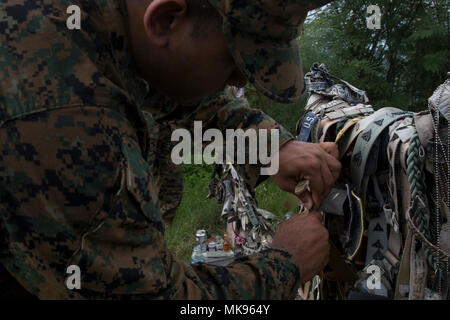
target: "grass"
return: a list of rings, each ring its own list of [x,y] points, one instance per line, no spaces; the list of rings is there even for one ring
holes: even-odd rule
[[[210,234],[218,234],[223,235],[226,225],[224,220],[220,218],[221,210],[221,205],[217,203],[214,198],[206,199],[208,192],[208,186],[212,171],[212,167],[205,165],[184,165],[183,192],[183,198],[174,220],[166,232],[166,239],[169,249],[180,259],[189,262],[192,251],[195,244],[195,232],[199,229],[204,229]],[[270,211],[282,219],[287,210],[283,206],[287,193],[281,190],[273,183],[271,179],[268,179],[256,189],[256,198],[260,208]]]

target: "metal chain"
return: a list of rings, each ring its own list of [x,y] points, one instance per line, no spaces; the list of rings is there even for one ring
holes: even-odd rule
[[[437,245],[440,249],[440,233],[441,229],[440,218],[440,209],[441,201],[440,196],[439,161],[439,145],[442,149],[442,153],[444,158],[447,165],[447,172],[450,165],[450,128],[448,128],[447,152],[445,152],[445,148],[440,137],[439,132],[440,117],[439,116],[440,111],[438,109],[431,105],[431,100],[428,105],[429,110],[431,115],[433,115],[433,110],[437,116],[432,117],[432,121],[435,137],[434,141],[435,143],[435,182],[436,204],[435,208],[436,212],[436,227]],[[447,177],[443,177],[444,182],[443,185],[445,189],[445,180],[447,180],[447,205],[450,206],[450,174],[447,173]],[[440,92],[436,106],[439,106],[441,101],[444,90],[445,83],[440,85],[437,90],[442,89]],[[440,267],[440,259],[438,258],[436,262],[436,266],[434,269],[436,273],[441,272]],[[439,276],[438,286],[439,292],[442,293],[442,286],[440,277]],[[445,266],[446,272],[447,278],[449,274],[448,269],[448,255]],[[444,203],[445,206],[445,200]]]
[[[442,152],[446,162],[448,165],[450,162],[450,151],[448,155],[447,155],[444,148],[444,145],[439,135],[439,129],[438,131],[439,123],[439,115],[440,111],[438,109],[431,105],[431,102],[428,103],[428,108],[431,116],[432,114],[433,116],[433,110],[437,115],[437,123],[433,117],[432,120],[433,128],[435,132],[435,138],[436,146],[437,148],[439,142],[439,144],[442,150]],[[445,84],[450,80],[447,80],[447,81],[439,86],[436,90],[437,91],[441,89],[439,96],[438,101],[435,105],[440,105],[440,104],[444,90]]]
[[[437,118],[435,126],[434,124],[435,134],[435,167],[436,199],[437,203],[436,204],[436,232],[437,240],[436,242],[439,249],[440,247],[440,200],[439,177],[439,164],[438,159],[439,155],[438,150],[438,138],[440,141],[439,130],[439,112],[437,112]],[[440,259],[437,259],[436,268],[433,268],[438,275],[438,292],[440,293],[442,292],[440,274]]]
[[[446,274],[447,286],[446,291],[447,289],[446,295],[447,293],[447,299],[449,299],[448,295],[450,290],[450,282],[449,263],[449,259],[447,256],[446,263]],[[450,159],[450,124],[448,120],[447,123],[447,152],[448,154],[447,159]],[[448,172],[447,175],[447,206],[450,211],[450,175]],[[450,169],[450,161],[447,161],[447,171],[449,171]],[[447,216],[447,220],[449,218],[448,214]],[[449,221],[446,222],[449,223]]]

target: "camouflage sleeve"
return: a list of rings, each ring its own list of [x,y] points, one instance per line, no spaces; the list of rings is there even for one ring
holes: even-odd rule
[[[267,140],[268,150],[270,150],[271,138],[270,129],[275,129],[279,131],[279,149],[286,143],[294,138],[290,132],[261,110],[250,107],[246,98],[235,98],[227,90],[218,94],[212,95],[204,99],[198,108],[188,117],[191,127],[194,120],[202,120],[203,130],[210,128],[216,128],[222,131],[225,137],[225,131],[228,129],[243,129],[241,130],[253,129],[257,130],[264,129],[268,130]],[[255,165],[248,164],[236,166],[236,168],[249,184],[253,188],[269,176],[260,176],[260,171],[261,163]]]
[[[226,96],[227,103],[222,109],[220,115],[222,118],[228,117],[226,124],[226,128],[231,128],[234,126],[243,129],[267,130],[267,149],[271,151],[271,143],[273,143],[270,131],[274,129],[278,130],[279,136],[278,149],[281,149],[284,144],[294,139],[293,135],[286,129],[272,118],[261,110],[256,108],[250,108],[247,99],[243,98],[237,98]],[[236,168],[239,172],[247,181],[251,189],[255,188],[270,176],[260,174],[261,164],[257,165],[246,164],[236,166]],[[260,148],[259,141],[258,137],[258,148]]]
[[[0,129],[0,222],[1,230],[0,262],[29,291],[43,299],[76,298],[196,299],[232,298],[271,299],[292,298],[299,284],[300,273],[286,252],[273,250],[238,260],[228,267],[215,267],[203,264],[188,265],[176,259],[168,249],[164,239],[164,230],[159,209],[157,188],[148,163],[143,157],[133,125],[116,111],[98,107],[75,107],[36,113],[23,118],[7,122]],[[66,286],[67,268],[76,264],[81,270],[81,290],[69,290]]]

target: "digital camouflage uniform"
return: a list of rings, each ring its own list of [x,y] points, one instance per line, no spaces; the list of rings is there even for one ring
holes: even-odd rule
[[[80,1],[48,0],[0,0],[0,260],[5,269],[30,293],[42,299],[79,298],[203,299],[244,298],[284,299],[293,297],[300,282],[299,269],[290,262],[288,252],[272,250],[238,260],[226,268],[203,264],[189,265],[176,259],[165,243],[162,215],[173,214],[181,199],[182,179],[180,167],[170,161],[170,135],[174,128],[191,128],[194,120],[203,120],[203,128],[280,128],[280,146],[291,138],[290,134],[261,111],[250,109],[245,100],[234,99],[223,92],[206,99],[189,113],[181,116],[181,107],[155,91],[134,73],[125,27],[126,11],[119,0]],[[82,10],[81,30],[67,30],[67,6],[77,4]],[[66,289],[66,270],[69,265],[78,265],[81,270],[81,290]],[[249,166],[240,168],[250,183],[256,184],[258,168]]]

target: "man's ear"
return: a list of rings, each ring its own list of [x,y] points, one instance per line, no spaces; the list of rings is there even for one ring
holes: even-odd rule
[[[155,45],[165,47],[167,46],[171,35],[181,26],[187,16],[187,5],[186,0],[153,0],[146,8],[143,19],[144,26],[146,34],[150,41]]]

